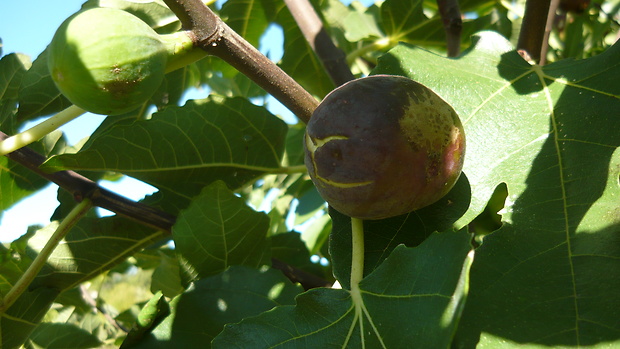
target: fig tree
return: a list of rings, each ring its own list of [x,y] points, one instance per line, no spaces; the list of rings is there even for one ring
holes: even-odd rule
[[[93,8],[73,15],[63,22],[55,34],[49,47],[48,65],[52,78],[61,92],[75,105],[93,113],[111,115],[124,113],[134,109],[146,102],[160,86],[165,74],[170,49],[164,37],[158,34],[148,25],[136,16],[122,10],[110,8]]]
[[[349,216],[362,219],[381,219],[407,213],[434,203],[445,195],[453,186],[461,173],[465,151],[465,137],[463,127],[457,114],[451,106],[431,90],[423,85],[405,77],[385,75],[376,75],[354,80],[339,87],[326,96],[314,112],[307,126],[304,145],[305,153],[305,162],[312,180],[322,197],[335,209]]]

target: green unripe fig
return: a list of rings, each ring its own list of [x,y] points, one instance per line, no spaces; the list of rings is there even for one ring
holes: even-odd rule
[[[349,216],[362,219],[381,219],[404,214],[431,204],[443,197],[454,185],[461,173],[465,152],[465,134],[459,117],[450,105],[428,88],[408,78],[388,75],[376,75],[354,80],[343,85],[328,94],[314,112],[307,126],[304,145],[305,153],[305,162],[312,180],[322,197],[336,210]]]
[[[96,114],[114,115],[130,111],[145,103],[155,92],[163,80],[167,65],[168,51],[165,40],[148,25],[137,17],[122,10],[110,8],[93,8],[70,17],[58,28],[49,47],[48,65],[52,78],[61,92],[76,106]]]

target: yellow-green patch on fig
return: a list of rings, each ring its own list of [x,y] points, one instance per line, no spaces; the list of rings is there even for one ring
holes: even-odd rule
[[[398,76],[377,75],[355,80],[343,85],[330,93],[317,108],[307,126],[304,145],[305,151],[305,160],[310,176],[322,197],[335,209],[352,217],[364,219],[381,219],[407,213],[434,203],[446,194],[453,186],[460,175],[464,160],[465,140],[462,124],[453,108],[428,88],[408,78]]]
[[[49,47],[48,66],[52,77],[61,92],[73,103],[79,107],[97,114],[113,115],[130,111],[145,103],[154,93],[162,82],[165,73],[168,55],[166,45],[155,31],[144,22],[130,13],[118,9],[106,8],[94,8],[79,13],[67,19],[58,29]]]

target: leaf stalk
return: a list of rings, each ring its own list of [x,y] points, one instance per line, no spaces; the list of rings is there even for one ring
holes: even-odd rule
[[[91,200],[85,199],[72,209],[59,225],[45,245],[24,273],[11,289],[7,292],[0,305],[0,314],[4,314],[26,290],[46,263],[52,253],[60,242],[72,228],[93,206]]]
[[[351,217],[352,235],[352,254],[350,284],[351,282],[351,290],[359,292],[359,282],[363,279],[364,257],[364,239],[363,220],[361,219]]]
[[[12,136],[0,142],[0,156],[3,156],[39,140],[48,134],[85,113],[86,111],[74,105],[69,107],[42,122],[27,130]]]

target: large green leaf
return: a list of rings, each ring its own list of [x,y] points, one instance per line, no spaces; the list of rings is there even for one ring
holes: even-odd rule
[[[397,247],[381,266],[361,280],[359,294],[353,291],[317,288],[296,297],[296,306],[282,306],[253,318],[247,318],[237,324],[226,326],[223,332],[212,342],[213,348],[326,348],[330,347],[347,348],[402,348],[406,347],[435,348],[447,347],[454,332],[466,293],[468,272],[473,257],[468,234],[462,231],[435,234],[416,248]]]
[[[189,199],[196,195],[205,186],[219,179],[224,180],[230,188],[236,188],[266,172],[279,171],[284,148],[287,129],[286,124],[262,107],[256,106],[242,98],[219,99],[211,98],[201,101],[191,101],[182,107],[169,107],[155,114],[151,120],[122,121],[117,124],[108,124],[106,128],[97,132],[77,154],[65,154],[51,158],[43,167],[49,170],[71,169],[80,170],[105,170],[121,172]]]
[[[223,329],[225,324],[237,322],[247,317],[255,316],[276,306],[294,304],[294,297],[302,291],[300,287],[292,284],[278,271],[270,269],[264,270],[258,270],[242,266],[232,267],[221,273],[195,282],[194,287],[170,301],[170,314],[149,333],[143,335],[142,339],[130,345],[125,345],[121,348],[146,348],[150,349],[167,348],[191,348],[195,347],[208,348],[211,340]]]
[[[384,56],[375,72],[406,75],[432,88],[453,106],[462,119],[467,137],[467,151],[464,171],[471,183],[472,197],[470,208],[457,224],[465,225],[481,212],[496,187],[501,183],[506,183],[508,195],[503,213],[503,227],[484,239],[472,268],[470,294],[456,341],[457,347],[471,348],[479,341],[479,345],[510,347],[525,343],[553,346],[586,346],[612,342],[620,344],[620,325],[616,309],[620,309],[620,242],[618,208],[620,165],[620,120],[618,116],[620,102],[620,43],[596,57],[581,61],[567,60],[541,67],[531,65],[522,59],[503,38],[489,32],[476,37],[473,47],[458,59],[446,59],[423,50],[401,45]]]
[[[269,218],[263,213],[256,212],[245,204],[244,200],[234,195],[223,182],[219,181],[207,187],[194,199],[187,209],[180,213],[172,230],[176,248],[182,262],[183,268],[190,273],[192,278],[202,278],[219,273],[232,265],[245,265],[255,267],[269,263],[269,242],[266,237],[269,226]]]

